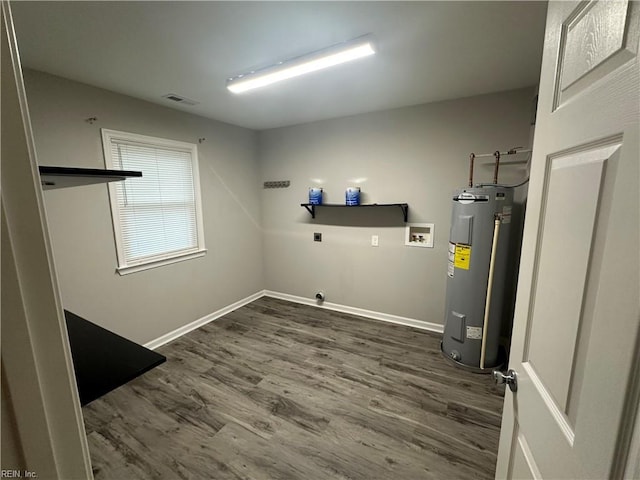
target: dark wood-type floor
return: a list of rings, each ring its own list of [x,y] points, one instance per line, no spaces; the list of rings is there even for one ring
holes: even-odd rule
[[[85,421],[96,479],[324,479],[449,479],[494,478],[503,390],[493,386],[490,376],[469,373],[451,366],[440,356],[438,335],[408,327],[399,326],[265,297],[237,310],[159,349],[168,359],[166,363],[84,407]]]

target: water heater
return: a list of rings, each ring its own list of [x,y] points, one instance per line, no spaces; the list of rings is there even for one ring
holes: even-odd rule
[[[509,240],[513,200],[513,188],[497,186],[471,187],[454,192],[449,243],[445,325],[442,343],[442,351],[444,355],[459,365],[478,372],[491,372],[492,368],[499,366],[504,360],[500,355],[500,335],[503,318],[504,295],[509,249]]]

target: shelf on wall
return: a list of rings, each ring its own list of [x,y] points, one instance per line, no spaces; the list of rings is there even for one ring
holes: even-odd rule
[[[315,218],[315,213],[316,208],[348,208],[352,209],[357,208],[385,207],[399,207],[402,211],[404,219],[404,222],[407,222],[408,216],[408,208],[409,208],[407,203],[374,204],[348,205],[340,204],[321,204],[319,205],[307,203],[302,203],[301,206],[303,207],[311,214],[312,218]]]
[[[117,170],[68,167],[46,166],[39,166],[40,177],[42,186],[44,190],[79,186],[116,181],[121,181],[127,178],[138,177],[142,177],[142,172],[138,171]]]

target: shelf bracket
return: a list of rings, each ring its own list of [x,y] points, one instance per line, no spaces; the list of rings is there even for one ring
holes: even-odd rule
[[[315,218],[315,205],[303,204],[301,205],[305,207],[305,208],[311,215],[314,220]]]
[[[404,219],[405,224],[408,220],[408,204],[399,204],[400,209],[401,208],[404,218]]]

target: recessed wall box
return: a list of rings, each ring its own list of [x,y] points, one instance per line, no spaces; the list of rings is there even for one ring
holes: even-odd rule
[[[433,248],[434,236],[434,224],[430,223],[421,223],[419,224],[410,224],[406,226],[405,245],[418,247]]]

